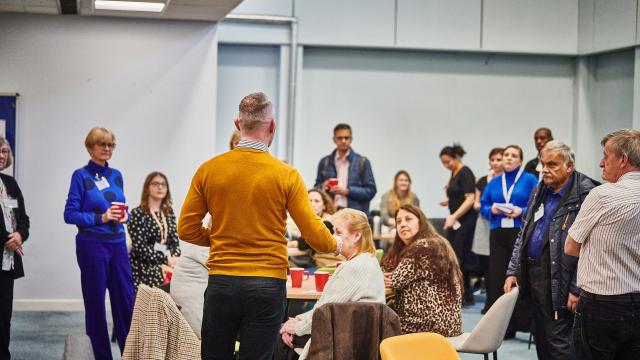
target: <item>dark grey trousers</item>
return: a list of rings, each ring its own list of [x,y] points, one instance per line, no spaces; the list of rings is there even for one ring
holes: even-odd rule
[[[531,309],[534,321],[534,333],[537,355],[540,360],[554,359],[571,360],[575,359],[575,354],[573,346],[572,330],[573,324],[573,313],[563,309],[557,313],[557,319],[552,307],[550,292],[549,270],[539,263],[528,262],[527,267],[528,285]]]

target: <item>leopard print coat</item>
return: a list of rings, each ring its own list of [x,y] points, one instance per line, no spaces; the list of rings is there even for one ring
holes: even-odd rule
[[[457,284],[455,293],[451,292],[442,276],[446,276],[427,264],[425,271],[416,266],[413,258],[406,257],[401,259],[397,267],[391,271],[391,278],[395,294],[395,299],[393,307],[400,319],[403,333],[434,332],[446,337],[457,336],[461,334],[461,307],[462,303],[461,288]],[[415,246],[426,246],[426,239],[416,240]],[[422,260],[428,262],[428,257]]]

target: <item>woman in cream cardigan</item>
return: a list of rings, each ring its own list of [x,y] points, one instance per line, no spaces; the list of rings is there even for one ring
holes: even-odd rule
[[[294,344],[297,347],[305,346],[300,358],[305,359],[309,349],[314,309],[328,303],[357,302],[385,302],[385,292],[383,274],[375,256],[375,249],[367,217],[363,212],[352,209],[343,209],[334,214],[334,228],[340,254],[347,260],[340,265],[327,283],[321,296],[313,309],[288,320],[281,328],[281,342],[277,345],[275,359],[288,359],[292,357]]]

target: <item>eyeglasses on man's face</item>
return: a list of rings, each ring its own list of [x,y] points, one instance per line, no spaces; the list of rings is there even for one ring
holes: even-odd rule
[[[100,142],[95,145],[96,146],[102,149],[109,149],[109,148],[113,150],[116,148],[116,144],[114,143],[110,143]]]
[[[335,140],[340,141],[348,141],[352,139],[352,137],[350,136],[338,136],[334,137]]]

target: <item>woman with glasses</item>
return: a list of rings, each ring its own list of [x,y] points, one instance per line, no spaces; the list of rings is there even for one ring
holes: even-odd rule
[[[15,179],[11,176],[0,173],[0,218],[0,262],[0,359],[10,359],[9,347],[13,297],[14,280],[24,276],[22,260],[23,253],[23,242],[28,239],[30,222],[26,213],[22,193]],[[0,171],[12,165],[13,158],[9,144],[4,138],[0,136]]]
[[[86,332],[91,341],[96,360],[112,359],[106,318],[105,301],[105,293],[108,288],[114,324],[114,330],[119,347],[123,351],[131,321],[134,295],[131,271],[127,250],[124,224],[128,221],[129,215],[126,209],[122,174],[116,169],[110,167],[108,162],[111,158],[115,149],[115,135],[108,129],[101,127],[91,129],[85,140],[85,146],[90,156],[88,164],[73,173],[64,212],[65,223],[76,225],[78,229],[76,237],[76,254],[81,273],[81,283],[85,309]]]
[[[134,284],[136,291],[139,284],[144,284],[152,287],[161,285],[167,272],[172,272],[180,255],[179,241],[177,235],[176,218],[172,208],[172,201],[168,181],[165,175],[159,172],[152,172],[146,177],[142,192],[140,206],[132,210],[130,222],[128,228],[132,243],[132,249],[130,255],[131,266]]]

